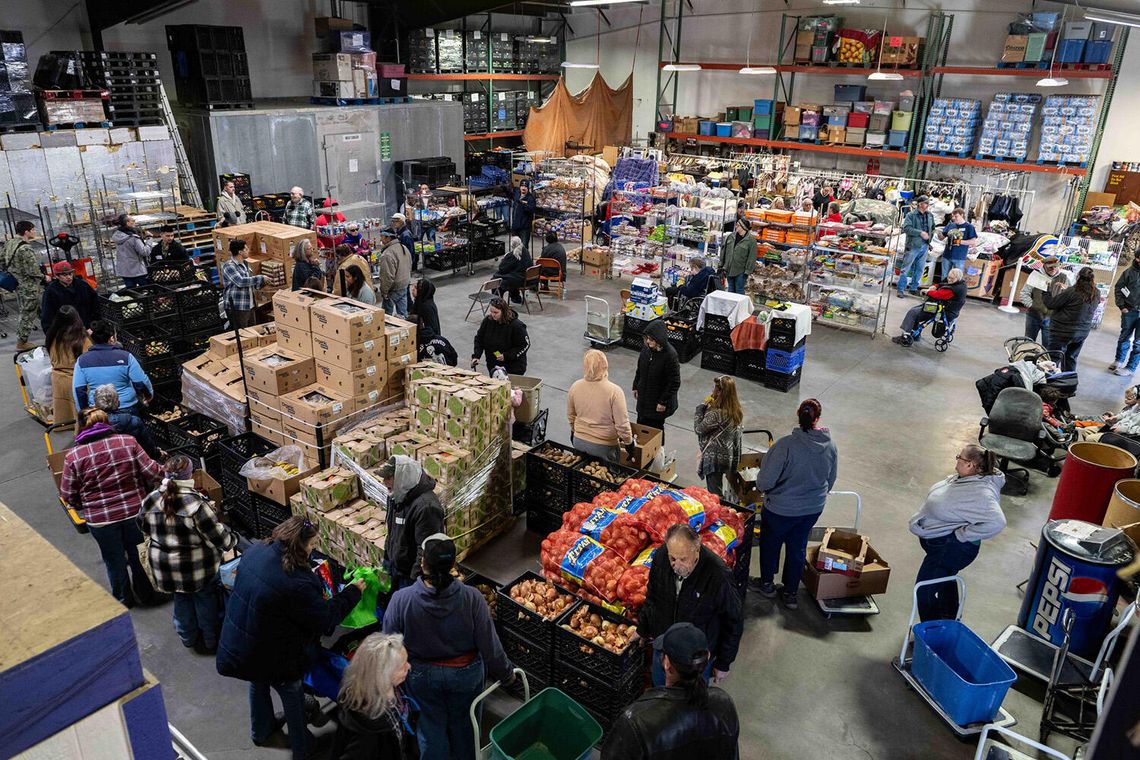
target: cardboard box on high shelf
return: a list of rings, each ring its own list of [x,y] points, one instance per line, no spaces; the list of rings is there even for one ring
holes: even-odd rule
[[[278,333],[283,328],[289,326],[297,327],[306,332],[311,332],[310,311],[311,307],[320,302],[337,298],[321,291],[305,288],[296,291],[284,290],[277,291],[273,296],[274,312]]]
[[[1024,61],[1029,39],[1027,35],[1008,35],[1004,44],[1001,61],[1005,63],[1018,63]]]
[[[354,23],[351,19],[336,17],[326,17],[322,16],[314,18],[314,23],[315,37],[322,40],[326,39],[331,32],[342,31],[352,31],[354,28]]]
[[[346,395],[355,397],[381,390],[387,381],[387,369],[385,363],[370,365],[360,370],[349,370],[320,360],[315,362],[317,383],[336,390]]]
[[[385,315],[382,308],[346,298],[337,298],[310,306],[310,330],[315,337],[320,337],[346,344],[355,344],[370,340],[380,340],[385,334]]]
[[[817,569],[830,573],[837,573],[853,577],[859,577],[867,560],[867,556],[870,546],[866,537],[860,534],[828,527],[824,533],[823,539],[819,547],[816,563]]]
[[[282,324],[277,331],[277,345],[303,356],[313,356],[312,336],[309,331],[298,326]]]
[[[281,395],[278,404],[284,419],[288,420],[290,424],[298,423],[302,426],[311,425],[325,425],[341,419],[353,412],[352,396],[323,386],[313,384]]]
[[[251,352],[245,359],[245,373],[246,381],[251,388],[262,390],[278,396],[314,383],[315,377],[315,367],[313,358],[300,355],[277,346],[267,346]]]
[[[351,82],[353,73],[352,56],[348,53],[316,53],[312,55],[313,71],[313,79],[326,82],[337,81]]]
[[[384,331],[387,350],[387,356],[389,363],[399,363],[402,357],[416,354],[416,325],[410,322],[386,314],[384,318],[385,327]],[[415,363],[415,359],[410,363]]]
[[[385,363],[386,350],[382,340],[370,340],[350,345],[318,336],[313,336],[313,356],[317,361],[351,371],[359,371],[371,366],[378,366]]]
[[[818,599],[829,599],[880,594],[887,592],[890,571],[890,567],[873,548],[869,547],[861,575],[856,577],[830,572],[825,572],[817,569],[819,546],[812,546],[808,548],[803,578],[805,585],[811,594]]]
[[[662,430],[638,424],[632,424],[631,428],[635,438],[635,452],[633,457],[623,448],[621,452],[621,464],[639,469],[646,468],[662,447]]]
[[[294,475],[281,479],[277,478],[257,479],[247,478],[248,491],[258,494],[282,506],[289,506],[289,498],[300,491],[300,484],[303,479],[317,470],[316,465],[311,465],[300,470]]]

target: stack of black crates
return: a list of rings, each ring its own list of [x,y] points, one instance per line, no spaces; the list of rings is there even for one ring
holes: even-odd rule
[[[696,326],[700,303],[696,299],[692,299],[684,307],[671,312],[664,318],[667,331],[667,339],[677,352],[680,362],[684,363],[690,360],[701,351],[701,338]]]
[[[282,508],[273,502],[249,490],[246,478],[239,474],[241,468],[251,458],[264,455],[276,449],[277,445],[255,434],[247,432],[236,436],[223,438],[217,443],[220,471],[220,482],[223,492],[223,509],[244,535],[253,539],[267,537],[284,518],[280,513]]]
[[[106,90],[110,93],[109,114],[113,125],[132,127],[158,125],[164,124],[161,102],[160,83],[157,54],[148,52],[131,52],[81,51],[80,55],[87,78],[92,85]]]
[[[618,489],[625,480],[639,475],[636,470],[584,454],[570,447],[551,441],[547,441],[526,452],[526,488],[525,499],[528,530],[545,536],[561,527],[563,515],[577,503],[590,502],[601,492]],[[608,478],[585,472],[584,468],[591,465],[597,473],[599,467],[604,467],[608,474]]]
[[[733,346],[731,334],[732,330],[728,318],[720,315],[707,314],[704,319],[701,335],[701,368],[732,375],[736,373],[736,356]]]
[[[32,130],[41,127],[38,111],[32,88],[31,77],[23,37],[20,31],[0,30],[0,132],[23,129]]]
[[[487,93],[481,92],[468,92],[462,94],[464,113],[464,133],[469,134],[481,134],[488,132],[488,100]]]
[[[763,383],[767,387],[787,392],[800,382],[806,351],[806,337],[796,342],[796,320],[775,316],[768,325],[768,338],[763,375]]]
[[[438,55],[436,45],[436,30],[429,28],[411,31],[408,38],[408,51],[407,62],[410,71],[417,73],[438,73]]]
[[[470,73],[486,72],[489,70],[490,48],[487,34],[478,30],[464,32],[464,51],[466,71]]]
[[[168,45],[172,58],[178,98],[181,103],[213,109],[222,108],[253,108],[248,64],[242,27],[194,25],[166,26]]]

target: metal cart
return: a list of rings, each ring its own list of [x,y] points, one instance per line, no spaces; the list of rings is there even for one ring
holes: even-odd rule
[[[818,606],[826,618],[830,618],[834,615],[849,615],[866,616],[878,614],[880,610],[872,596],[853,596],[828,599],[816,599]],[[861,520],[861,498],[859,494],[853,491],[831,491],[828,496],[836,496],[853,497],[855,509],[854,520],[850,526],[828,525],[830,526],[816,525],[809,534],[809,542],[822,542],[825,532],[830,528],[858,533]]]
[[[966,595],[965,581],[959,576],[950,576],[917,582],[912,591],[912,606],[898,659],[892,660],[892,665],[902,676],[908,685],[915,690],[950,727],[958,738],[963,739],[981,734],[986,728],[993,727],[1006,728],[1016,724],[1016,719],[1001,706],[998,711],[998,719],[985,724],[960,725],[954,722],[933,697],[924,685],[914,675],[911,668],[913,657],[911,650],[915,622],[918,615],[918,590],[924,586],[951,583],[957,584],[959,601],[955,620],[960,622],[963,613]]]
[[[588,295],[584,297],[586,302],[586,328],[583,336],[593,345],[599,347],[606,347],[621,342],[623,314],[613,314],[609,303],[604,299]]]
[[[974,760],[1040,760],[1042,755],[1059,760],[1071,760],[1069,756],[996,724],[987,724],[981,732]],[[1024,745],[1034,750],[1034,754],[1025,753],[1013,745]],[[990,736],[991,732],[1009,739],[1011,744]]]
[[[502,681],[496,681],[474,698],[469,710],[469,712],[475,739],[474,743],[477,749],[477,760],[489,760],[492,756],[492,745],[481,746],[481,729],[479,721],[479,705],[495,691],[503,686]],[[513,672],[517,678],[521,679],[523,688],[523,703],[529,702],[531,698],[529,682],[526,674],[521,668],[515,668]]]

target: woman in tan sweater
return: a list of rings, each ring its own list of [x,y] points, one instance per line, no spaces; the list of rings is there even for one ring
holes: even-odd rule
[[[620,387],[608,380],[608,361],[604,353],[594,348],[586,352],[583,359],[583,378],[573,383],[569,391],[567,401],[567,412],[571,435],[571,443],[577,450],[614,462],[619,459],[619,446],[630,446],[633,440],[624,392]]]
[[[60,308],[46,335],[45,343],[52,366],[51,376],[53,393],[53,422],[59,424],[75,422],[76,417],[72,384],[76,359],[89,348],[91,344],[88,334],[78,312],[73,306],[66,305]]]

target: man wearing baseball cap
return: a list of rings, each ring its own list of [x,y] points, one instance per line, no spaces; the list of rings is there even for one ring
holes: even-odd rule
[[[666,675],[666,684],[646,691],[620,714],[609,731],[601,753],[602,760],[670,760],[683,757],[733,760],[738,757],[739,720],[732,698],[719,687],[707,685],[702,675],[711,656],[706,635],[692,623],[675,623],[654,641],[654,649],[661,653]]]
[[[906,214],[903,221],[903,231],[906,237],[904,253],[897,284],[897,296],[901,298],[907,292],[918,297],[918,291],[926,261],[930,238],[934,228],[934,218],[929,209],[929,198],[925,195],[920,195],[915,202],[916,208]]]
[[[65,261],[55,262],[52,268],[54,278],[45,288],[41,301],[40,322],[45,335],[61,308],[66,305],[74,306],[85,326],[89,327],[100,315],[98,298],[96,292],[85,279],[76,276],[71,263]]]
[[[411,283],[412,263],[411,255],[399,241],[396,231],[392,228],[386,228],[380,232],[381,248],[379,256],[379,280],[378,291],[383,301],[383,307],[386,313],[403,319],[407,317],[408,309],[408,289]]]
[[[411,258],[413,271],[419,270],[419,258],[418,254],[415,250],[415,242],[411,231],[408,225],[406,216],[402,213],[394,213],[391,219],[391,228],[395,231],[397,238],[407,251]]]

